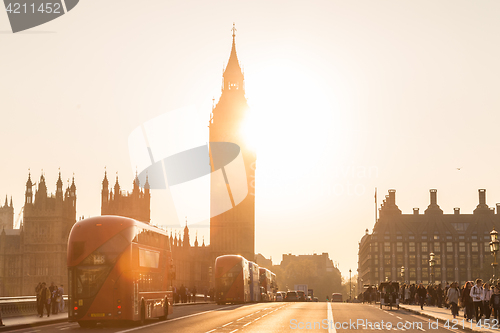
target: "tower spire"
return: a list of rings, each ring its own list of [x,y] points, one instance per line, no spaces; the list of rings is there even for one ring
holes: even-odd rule
[[[233,22],[232,35],[233,39],[232,43],[232,47],[229,59],[226,67],[223,74],[223,91],[229,90],[234,91],[244,91],[244,79],[240,65],[237,56],[235,42],[235,34],[236,30],[235,25]]]

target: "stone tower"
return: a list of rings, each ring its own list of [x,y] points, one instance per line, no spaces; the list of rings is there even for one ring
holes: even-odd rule
[[[226,174],[224,176],[233,208],[210,219],[210,247],[213,259],[219,255],[232,254],[239,254],[250,260],[254,261],[255,225],[255,198],[254,194],[255,180],[255,167],[256,157],[255,153],[244,140],[241,129],[249,111],[245,93],[244,77],[237,56],[235,42],[235,29],[233,25],[232,47],[228,63],[223,74],[222,92],[219,100],[212,112],[212,118],[209,125],[210,135],[210,142],[229,142],[237,144],[241,148],[247,178],[248,194],[244,200],[235,206]],[[214,198],[214,179],[212,175],[211,211],[218,198]]]

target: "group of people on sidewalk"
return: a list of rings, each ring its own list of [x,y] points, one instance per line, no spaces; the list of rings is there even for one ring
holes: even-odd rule
[[[64,311],[64,298],[63,300],[64,289],[62,283],[58,286],[51,282],[51,284],[48,288],[45,282],[39,282],[35,289],[38,313],[38,317],[43,317],[44,309],[45,309],[47,313],[47,317],[50,317],[50,314],[56,314]]]
[[[447,283],[444,289],[441,284],[437,285],[430,285],[425,288],[421,282],[417,288],[414,284],[409,286],[403,285],[401,293],[405,304],[419,304],[422,310],[424,305],[443,307],[443,305],[450,308],[454,319],[458,316],[459,307],[464,309],[464,318],[478,322],[483,318],[488,319],[492,318],[500,321],[500,285],[491,286],[487,283],[483,284],[482,279],[477,279],[475,282],[469,281],[460,287],[458,282],[454,282],[450,285]]]

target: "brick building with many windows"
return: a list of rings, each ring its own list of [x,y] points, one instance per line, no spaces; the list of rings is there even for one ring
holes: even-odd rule
[[[494,229],[499,230],[500,224],[500,204],[496,205],[496,212],[486,204],[486,190],[479,189],[479,203],[472,214],[461,214],[459,208],[454,208],[453,214],[444,214],[442,210],[437,203],[437,190],[430,189],[430,204],[422,215],[418,208],[414,208],[412,214],[403,214],[396,204],[395,190],[390,190],[379,210],[379,217],[370,235],[368,228],[359,243],[358,258],[358,285],[375,284],[385,280],[404,281],[408,283],[459,281],[460,283],[480,277],[488,280],[492,275],[490,246],[490,232]],[[429,257],[430,253],[434,253],[435,264],[431,272],[429,263]]]

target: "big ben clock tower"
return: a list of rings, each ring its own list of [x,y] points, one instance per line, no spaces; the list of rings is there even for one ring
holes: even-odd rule
[[[249,110],[245,94],[244,77],[237,56],[235,42],[235,29],[233,24],[232,47],[228,63],[223,74],[222,92],[219,101],[213,109],[209,127],[210,133],[210,142],[230,142],[238,145],[243,158],[248,189],[248,194],[239,204],[234,204],[231,192],[231,188],[225,175],[226,186],[232,203],[232,208],[214,217],[214,207],[217,203],[217,196],[213,196],[215,183],[213,177],[211,184],[211,209],[210,230],[210,246],[213,260],[218,256],[228,254],[238,254],[243,256],[247,259],[253,261],[255,254],[254,250],[255,236],[255,177],[256,155],[243,138],[242,127]]]

